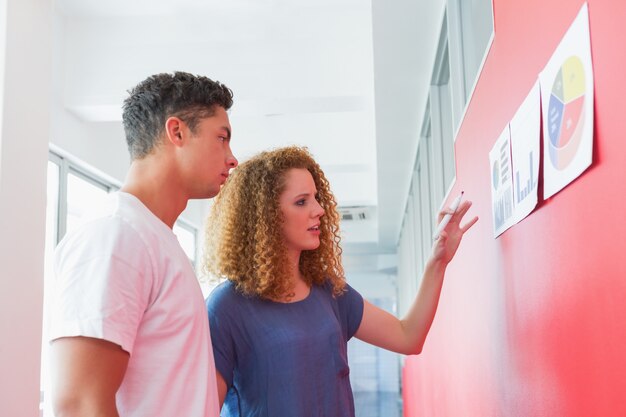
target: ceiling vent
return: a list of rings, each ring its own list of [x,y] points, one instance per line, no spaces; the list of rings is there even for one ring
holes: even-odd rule
[[[369,220],[371,216],[369,207],[363,206],[345,206],[343,207],[339,207],[338,210],[342,221],[362,221]]]

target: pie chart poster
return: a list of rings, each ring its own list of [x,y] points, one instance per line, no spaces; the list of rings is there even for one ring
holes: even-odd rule
[[[546,66],[539,76],[541,89],[543,128],[543,159],[544,198],[551,197],[579,176],[591,165],[593,148],[593,75],[591,58],[588,7],[585,3]]]

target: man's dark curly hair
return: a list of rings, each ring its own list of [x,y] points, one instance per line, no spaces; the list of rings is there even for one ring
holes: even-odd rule
[[[174,72],[173,74],[163,73],[150,76],[129,91],[129,96],[123,103],[123,122],[129,151],[132,159],[141,159],[148,155],[158,146],[168,118],[173,116],[178,117],[185,122],[194,133],[198,122],[202,119],[214,115],[216,106],[222,107],[227,111],[233,104],[233,95],[231,90],[223,84],[203,76],[199,76],[183,72]]]

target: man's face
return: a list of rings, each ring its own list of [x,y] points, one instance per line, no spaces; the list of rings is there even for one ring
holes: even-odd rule
[[[210,198],[216,196],[229,174],[230,169],[236,167],[238,163],[230,148],[231,129],[228,116],[225,110],[218,105],[213,116],[201,119],[196,126],[194,133],[187,129],[189,140],[188,146],[186,146],[182,169],[185,173],[185,186],[189,191],[189,198]]]

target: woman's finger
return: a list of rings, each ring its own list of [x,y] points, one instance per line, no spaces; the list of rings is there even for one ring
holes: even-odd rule
[[[475,216],[475,217],[459,229],[464,233],[472,227],[478,220],[478,216]]]

